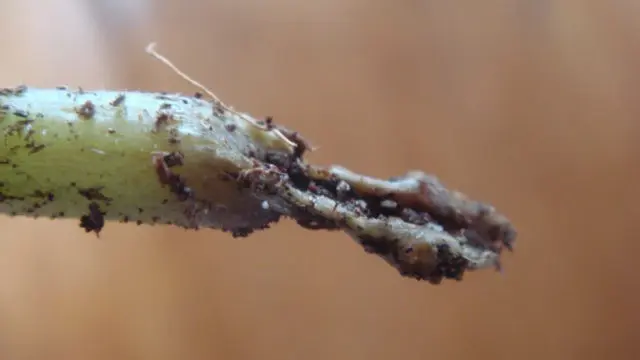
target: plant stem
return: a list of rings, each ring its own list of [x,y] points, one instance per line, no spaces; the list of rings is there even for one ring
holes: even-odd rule
[[[277,219],[278,215],[261,207],[261,201],[237,194],[236,184],[223,177],[225,172],[236,172],[253,166],[252,160],[243,155],[251,150],[259,154],[267,149],[286,152],[287,147],[269,133],[254,130],[236,117],[215,113],[210,103],[190,97],[154,93],[18,88],[0,92],[0,128],[5,136],[0,148],[0,212],[16,215],[78,218],[88,213],[88,207],[93,201],[99,205],[105,220],[129,221],[148,224],[158,223],[173,224],[189,228],[210,227],[235,230],[265,225]],[[170,168],[161,167],[163,154],[175,153],[184,158],[183,165]],[[167,171],[177,174],[187,182],[181,191],[179,183],[169,183]],[[198,207],[205,203],[213,205],[205,209]],[[186,201],[187,192],[194,194]]]
[[[233,236],[246,236],[255,230],[264,229],[284,216],[292,218],[302,227],[314,230],[342,230],[366,250],[383,258],[404,276],[439,283],[443,278],[461,279],[465,271],[498,266],[502,249],[511,249],[516,235],[511,223],[491,206],[469,199],[457,191],[448,190],[436,178],[417,171],[389,180],[371,178],[340,167],[323,168],[305,163],[303,157],[308,145],[298,134],[273,123],[271,119],[260,121],[215,102],[204,101],[197,96],[138,92],[92,91],[19,88],[0,90],[0,128],[5,136],[0,146],[0,213],[33,217],[80,218],[80,225],[87,231],[99,233],[106,222],[117,221],[144,224],[169,224],[190,229],[213,228],[232,232]]]

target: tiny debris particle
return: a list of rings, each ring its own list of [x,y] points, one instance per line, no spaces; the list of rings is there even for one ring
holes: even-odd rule
[[[34,141],[33,143],[32,137],[35,133],[35,132],[31,127],[30,125],[26,126],[27,130],[28,129],[24,138],[27,141],[29,141],[29,144],[26,146],[29,148],[35,146]]]
[[[195,98],[197,99],[201,99],[203,96],[204,95],[200,92],[196,92],[194,95]]]
[[[273,117],[271,116],[267,116],[265,119],[265,123],[267,130],[272,130],[274,127]]]
[[[79,194],[89,200],[111,201],[112,199],[106,196],[101,192],[104,187],[100,186],[101,187],[80,188],[77,190]],[[73,182],[71,186],[75,186]]]
[[[391,209],[396,209],[398,206],[397,202],[390,200],[387,199],[380,202],[380,206],[384,208]]]
[[[189,198],[193,195],[191,189],[187,187],[183,178],[179,175],[172,172],[168,163],[167,162],[167,156],[172,166],[182,165],[182,160],[183,158],[181,153],[171,153],[164,156],[160,156],[155,153],[152,159],[160,185],[167,185],[170,187],[170,191],[176,194],[181,201],[183,201]]]
[[[35,192],[34,190],[33,196],[38,198],[47,199],[49,202],[54,200],[54,194],[51,192],[45,192],[41,190],[36,190]],[[35,207],[39,207],[38,206],[34,204]]]
[[[170,169],[171,166],[178,166],[183,164],[183,157],[182,153],[176,152],[169,153],[162,156],[162,153],[154,153],[152,157],[152,162],[154,165],[158,179],[161,185],[164,186],[168,185],[172,193],[176,194],[180,201],[184,201],[193,196],[192,190],[186,186],[185,180],[179,175],[173,173]]]
[[[254,230],[248,227],[239,227],[241,228],[236,228],[231,230],[231,234],[233,238],[239,238],[248,237],[252,232],[253,234]]]
[[[168,141],[170,144],[176,144],[180,142],[180,141],[177,129],[173,128],[169,130],[169,134]]]
[[[4,193],[0,193],[0,202],[2,202],[6,200],[16,200],[23,201],[24,199],[24,197],[18,196],[9,195]]]
[[[33,145],[30,150],[29,153],[29,155],[31,155],[41,151],[47,146],[43,144],[39,144],[37,145]]]
[[[161,109],[157,114],[156,118],[154,131],[157,132],[161,131],[163,128],[170,124],[175,122],[173,115],[169,113],[164,109],[166,111],[162,111],[162,106]]]
[[[214,105],[213,110],[214,115],[218,117],[224,116],[225,114],[225,110],[223,106],[216,102]]]
[[[185,201],[193,196],[192,190],[188,187],[186,185],[185,181],[178,174],[170,174],[169,183],[170,191],[176,195],[180,201]]]
[[[7,165],[11,163],[11,160],[9,158],[5,157],[0,157],[0,165]]]
[[[106,131],[110,134],[115,134],[116,132],[116,130],[112,128],[110,128]]]
[[[92,231],[95,232],[98,238],[103,227],[105,222],[104,218],[105,212],[102,212],[98,204],[94,202],[91,202],[88,207],[89,213],[82,216],[80,220],[80,225],[87,233]]]
[[[3,95],[7,96],[12,95],[19,96],[23,94],[27,89],[28,88],[24,85],[20,85],[20,86],[13,88],[6,88],[0,89],[0,95]]]
[[[28,116],[28,112],[20,109],[15,111],[14,112],[13,114],[18,117],[25,118],[29,117]]]
[[[236,124],[232,123],[226,123],[225,125],[225,129],[230,132],[231,132],[235,131],[237,127]]]
[[[165,155],[164,154],[163,160],[167,167],[182,166],[184,163],[184,155],[180,152],[171,152]]]
[[[95,114],[95,105],[89,100],[87,100],[76,112],[78,113],[77,114],[86,119],[91,119]]]
[[[164,158],[157,154],[152,155],[152,160],[159,182],[163,185],[169,184],[169,179],[171,172],[169,168],[164,160]]]
[[[124,94],[119,94],[115,99],[110,102],[110,105],[114,107],[116,107],[122,104],[124,101],[126,97]]]
[[[312,148],[308,141],[303,138],[298,132],[292,131],[278,126],[278,129],[287,139],[295,144],[294,158],[301,159],[308,150]]]
[[[27,86],[25,85],[18,85],[14,90],[14,94],[17,95],[22,95],[27,90]]]
[[[68,90],[68,86],[64,85],[59,85],[61,86],[57,86],[56,89],[59,90],[66,90],[64,91]]]
[[[349,184],[343,180],[341,180],[338,184],[336,188],[336,190],[340,197],[341,196],[345,196],[350,190],[351,192],[351,188]]]

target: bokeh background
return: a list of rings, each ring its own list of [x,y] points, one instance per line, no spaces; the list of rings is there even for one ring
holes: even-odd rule
[[[309,232],[285,221],[272,229],[238,241],[215,231],[188,232],[174,228],[110,224],[99,239],[80,231],[76,222],[0,218],[0,359],[110,359],[520,359],[638,359],[640,285],[636,269],[639,251],[640,77],[640,6],[634,1],[569,0],[455,1],[326,0],[322,1],[266,0],[155,1],[147,0],[2,0],[0,78],[3,87],[23,83],[42,87],[60,85],[194,92],[192,88],[142,51],[149,41],[158,41],[159,50],[230,103],[257,116],[269,115],[306,135],[321,149],[309,159],[322,164],[337,163],[371,175],[386,177],[419,168],[438,175],[446,184],[495,205],[512,219],[520,233],[515,255],[505,257],[505,276],[489,271],[472,274],[465,281],[436,287],[403,278],[378,258],[366,254],[344,235]]]

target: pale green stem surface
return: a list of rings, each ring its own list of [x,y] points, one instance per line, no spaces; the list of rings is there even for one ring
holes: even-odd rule
[[[91,201],[99,203],[107,221],[114,220],[128,222],[173,224],[190,228],[203,227],[228,228],[255,227],[255,219],[267,223],[277,217],[262,208],[260,200],[239,196],[235,182],[221,180],[223,171],[237,172],[252,166],[251,159],[243,155],[250,150],[259,153],[266,148],[284,152],[288,148],[273,135],[252,127],[234,115],[223,116],[214,114],[212,103],[192,97],[160,93],[95,91],[72,91],[65,89],[15,88],[0,92],[0,128],[4,138],[0,145],[0,213],[15,215],[78,218],[86,212]],[[160,152],[182,152],[185,164],[171,169],[184,178],[195,196],[195,200],[183,201],[160,181],[152,154]],[[83,115],[83,105],[88,102],[94,107],[93,114]]]

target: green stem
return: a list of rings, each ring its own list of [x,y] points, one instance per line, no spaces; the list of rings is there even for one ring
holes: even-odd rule
[[[438,283],[444,278],[461,279],[465,271],[497,266],[503,248],[511,249],[516,233],[509,221],[492,207],[472,200],[457,191],[448,190],[436,178],[417,171],[389,180],[371,178],[340,167],[323,168],[305,163],[301,157],[308,146],[299,135],[268,121],[262,122],[195,97],[142,92],[76,91],[19,87],[0,91],[0,129],[4,135],[0,148],[0,213],[33,217],[80,218],[80,225],[87,231],[99,232],[107,221],[135,222],[139,224],[170,224],[190,229],[213,228],[231,231],[234,236],[245,236],[257,229],[264,229],[284,215],[293,219],[301,226],[313,230],[342,230],[369,252],[381,257],[405,276]]]
[[[234,230],[261,226],[277,219],[277,214],[262,209],[260,200],[238,194],[235,184],[224,178],[225,172],[235,173],[253,166],[252,160],[245,154],[249,151],[260,154],[267,150],[286,152],[288,146],[270,133],[254,128],[236,116],[216,114],[211,103],[191,97],[155,93],[99,91],[70,91],[66,89],[36,89],[20,87],[0,91],[0,129],[4,135],[0,148],[0,212],[13,215],[77,218],[90,214],[89,205],[96,202],[107,221],[172,224],[188,228],[208,227]],[[181,152],[184,163],[169,170],[178,175],[184,184],[168,181],[160,162],[163,153]]]

